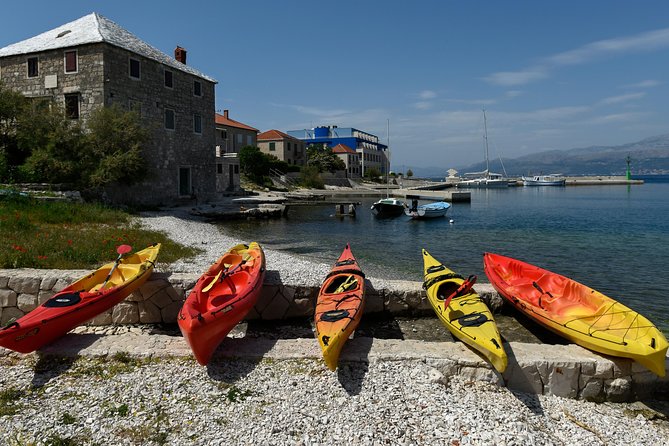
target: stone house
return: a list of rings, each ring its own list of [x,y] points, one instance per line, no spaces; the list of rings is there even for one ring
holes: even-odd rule
[[[0,80],[5,86],[37,100],[49,99],[63,106],[70,117],[85,122],[96,108],[116,104],[125,109],[138,111],[145,126],[150,129],[150,140],[142,150],[148,169],[147,179],[134,186],[118,185],[105,191],[111,201],[126,203],[169,204],[194,198],[207,200],[216,198],[215,113],[215,80],[186,64],[186,50],[177,46],[174,57],[169,56],[144,42],[114,22],[94,12],[81,18],[36,36],[0,49]]]
[[[332,148],[332,152],[339,158],[343,161],[346,167],[346,173],[348,178],[360,178],[361,176],[360,154],[351,148],[344,144],[339,144]]]
[[[250,126],[229,118],[229,110],[224,110],[223,115],[216,113],[215,118],[217,177],[216,188],[217,192],[235,192],[240,190],[240,169],[238,153],[242,147],[249,146],[257,147],[257,140],[258,130]]]
[[[306,146],[305,142],[287,134],[277,130],[269,130],[259,134],[257,138],[258,142],[258,146],[262,152],[276,157],[280,160],[292,165],[299,165],[301,166],[306,164]]]

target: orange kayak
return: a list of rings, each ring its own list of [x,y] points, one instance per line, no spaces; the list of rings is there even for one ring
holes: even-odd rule
[[[90,274],[69,285],[53,296],[47,301],[24,316],[0,329],[0,346],[22,353],[30,353],[59,338],[77,326],[112,308],[141,286],[151,275],[161,244],[155,244],[133,254],[125,256],[121,255],[117,261],[106,264]]]
[[[336,369],[340,353],[345,343],[357,327],[361,319],[364,303],[365,277],[352,253],[349,245],[347,244],[341,255],[326,278],[320,289],[316,306],[315,317],[316,337],[321,347],[326,364],[331,371]]]
[[[487,253],[483,256],[485,272],[492,284],[503,297],[522,313],[554,332],[584,347],[604,354],[629,358],[638,362],[659,376],[664,376],[666,355],[669,345],[663,334],[646,318],[611,298],[587,286],[568,278],[521,261],[495,254]]]
[[[258,243],[254,242],[247,245],[238,245],[232,248],[221,257],[201,276],[181,308],[177,319],[180,330],[191,348],[197,361],[202,365],[208,364],[215,350],[227,335],[248,313],[256,303],[261,291],[265,273],[265,259],[263,251]]]

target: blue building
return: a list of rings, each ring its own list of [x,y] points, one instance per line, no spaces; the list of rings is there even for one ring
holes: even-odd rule
[[[374,167],[384,176],[389,167],[388,150],[388,146],[379,142],[379,138],[369,133],[353,128],[340,128],[336,126],[320,126],[312,129],[296,130],[292,130],[287,132],[290,136],[304,141],[307,145],[314,144],[321,144],[331,149],[340,144],[350,147],[360,155],[360,172],[364,176],[370,168]]]

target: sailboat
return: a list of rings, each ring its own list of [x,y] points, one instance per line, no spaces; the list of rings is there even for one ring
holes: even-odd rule
[[[507,188],[509,184],[508,180],[501,174],[490,172],[489,159],[489,153],[487,129],[487,121],[485,111],[483,108],[484,124],[485,158],[486,168],[483,172],[465,173],[464,176],[471,179],[463,180],[455,185],[459,188]]]
[[[386,197],[377,201],[371,206],[371,210],[374,215],[378,217],[394,217],[402,215],[406,207],[405,203],[398,199],[389,197],[388,182],[388,173],[390,166],[389,155],[386,158],[387,163],[386,168]],[[389,119],[388,122],[388,155],[390,150],[389,123]]]

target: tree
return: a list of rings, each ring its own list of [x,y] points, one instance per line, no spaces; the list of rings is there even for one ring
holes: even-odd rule
[[[15,169],[24,162],[27,155],[19,150],[16,134],[17,120],[29,103],[21,94],[8,89],[0,82],[0,182],[8,182],[13,181],[16,174]]]
[[[307,147],[307,166],[315,166],[319,172],[323,172],[328,171],[333,172],[337,170],[345,170],[346,166],[344,162],[332,152],[330,148],[322,144],[312,144]]]
[[[269,164],[267,156],[261,152],[258,147],[250,146],[246,146],[241,148],[239,153],[240,169],[246,175],[254,182],[262,184],[263,182],[263,177],[269,173]]]
[[[379,179],[382,175],[379,169],[375,167],[369,167],[366,171],[365,176],[372,180],[373,181],[379,181]]]
[[[142,146],[149,140],[149,134],[147,128],[142,126],[139,114],[134,111],[125,111],[116,105],[109,107],[102,107],[93,112],[87,123],[89,132],[86,136],[85,149],[81,154],[81,163],[88,167],[87,177],[85,186],[94,187],[100,187],[113,183],[135,184],[146,177],[146,164],[142,154]]]
[[[324,183],[322,179],[316,166],[304,166],[301,170],[300,177],[302,186],[313,189],[324,189]]]
[[[413,173],[411,169],[408,169],[406,173],[406,176],[409,178],[413,176]]]

